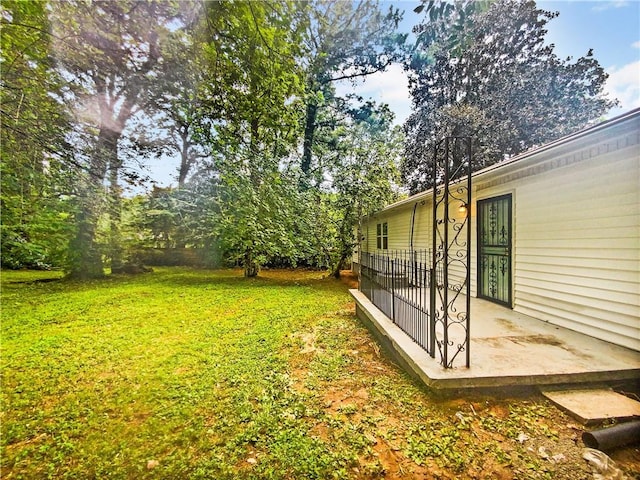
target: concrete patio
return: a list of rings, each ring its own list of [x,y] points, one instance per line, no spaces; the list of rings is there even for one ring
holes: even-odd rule
[[[438,355],[433,359],[407,335],[366,298],[362,292],[352,289],[351,293],[356,303],[356,312],[383,344],[390,348],[399,362],[428,386],[439,389],[484,388],[591,383],[621,381],[640,381],[640,352],[615,345],[517,313],[510,309],[476,298],[471,298],[471,340],[470,344],[471,366],[446,369],[440,365]]]

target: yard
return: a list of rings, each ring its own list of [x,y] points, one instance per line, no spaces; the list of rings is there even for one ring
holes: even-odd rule
[[[240,271],[167,268],[140,276],[116,276],[92,282],[44,281],[60,276],[54,272],[2,272],[2,460],[1,478],[177,478],[229,479],[258,478],[314,479],[347,478],[528,478],[585,479],[593,477],[581,454],[581,426],[533,393],[506,398],[479,394],[445,397],[422,388],[393,364],[355,317],[346,283],[323,277],[323,273],[311,271],[264,271],[258,279],[244,279]],[[614,455],[630,475],[640,475],[640,455],[637,449],[625,449]]]

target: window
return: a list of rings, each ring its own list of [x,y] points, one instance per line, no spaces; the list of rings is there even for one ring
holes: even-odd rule
[[[376,230],[376,243],[377,249],[381,249],[388,250],[388,229],[387,222],[382,223],[378,223]]]

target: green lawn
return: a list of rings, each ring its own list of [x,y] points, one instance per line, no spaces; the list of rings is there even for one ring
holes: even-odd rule
[[[57,275],[53,273],[2,272],[2,431],[2,478],[192,478],[215,479],[283,478],[290,479],[372,478],[590,478],[575,441],[580,427],[541,399],[441,398],[420,387],[389,361],[355,317],[346,284],[309,271],[265,271],[259,279],[244,279],[239,271],[166,268],[141,276],[120,276],[87,283],[30,281]],[[540,447],[551,455],[563,453],[565,460],[554,463],[540,454]],[[519,443],[521,433],[530,439]]]

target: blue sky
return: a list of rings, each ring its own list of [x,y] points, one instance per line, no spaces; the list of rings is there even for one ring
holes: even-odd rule
[[[606,90],[611,98],[618,98],[621,106],[608,113],[607,117],[615,116],[640,106],[640,0],[622,1],[595,0],[591,1],[577,0],[564,0],[558,1],[538,0],[537,4],[539,8],[552,11],[557,11],[561,14],[547,24],[547,42],[555,45],[555,52],[561,58],[572,57],[576,59],[586,54],[591,47],[597,59],[610,76],[607,82]],[[401,124],[410,113],[411,103],[408,93],[406,78],[400,66],[394,66],[386,72],[379,74],[354,88],[346,84],[339,87],[340,94],[355,90],[361,96],[388,103],[396,115],[396,122]],[[384,2],[405,11],[401,29],[408,32],[414,24],[419,23],[425,14],[415,14],[412,10],[422,2],[402,0]]]

